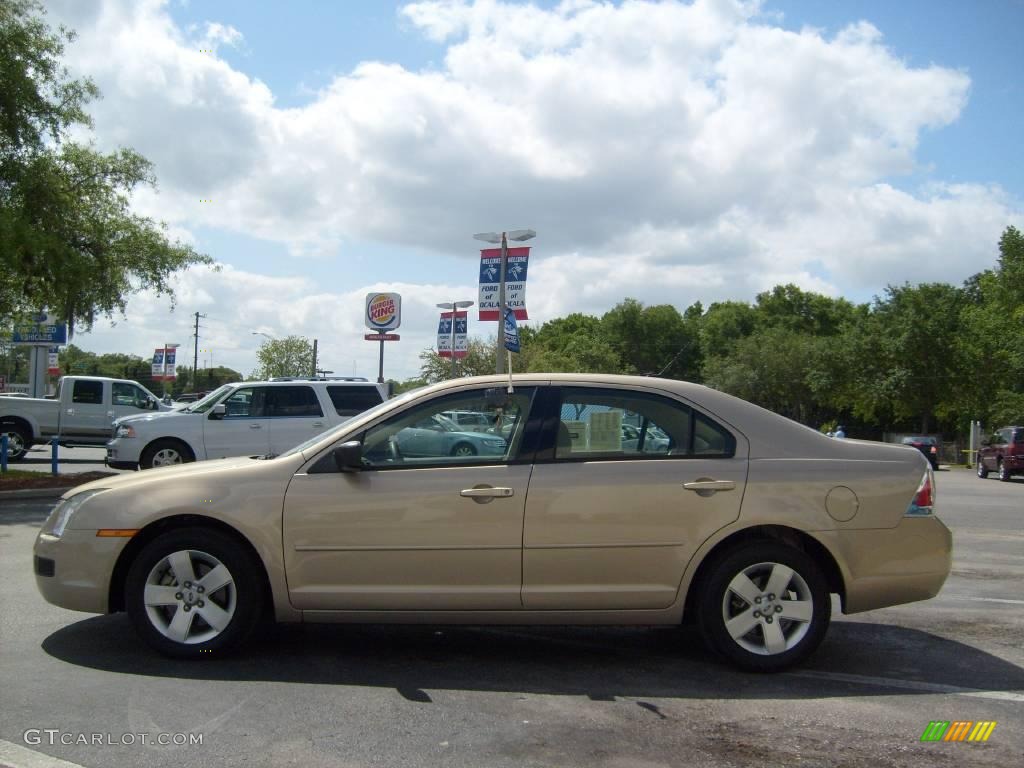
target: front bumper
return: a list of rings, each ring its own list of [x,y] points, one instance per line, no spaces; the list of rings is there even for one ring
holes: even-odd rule
[[[844,613],[849,614],[928,599],[938,594],[952,569],[952,533],[936,516],[917,518],[904,517],[896,527],[887,529],[848,529],[829,532],[821,538],[836,554],[842,570],[845,583]]]
[[[134,469],[138,467],[141,449],[138,439],[130,439],[114,438],[106,443],[106,451],[105,464],[114,468],[123,469]]]
[[[114,566],[120,553],[130,539],[123,538],[96,537],[96,531],[82,530],[66,530],[61,538],[42,532],[38,535],[34,547],[34,568],[37,587],[47,602],[66,609],[94,613],[107,613],[110,582]],[[54,575],[42,575],[49,572]]]

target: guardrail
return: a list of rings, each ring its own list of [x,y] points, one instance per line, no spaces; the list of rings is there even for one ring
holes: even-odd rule
[[[0,436],[0,472],[8,472],[8,467],[9,441],[9,436],[5,433]],[[58,475],[58,439],[55,437],[50,440],[51,450],[51,474]]]

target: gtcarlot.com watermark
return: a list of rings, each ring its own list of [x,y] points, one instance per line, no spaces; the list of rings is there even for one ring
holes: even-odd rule
[[[40,729],[32,728],[23,732],[23,742],[30,746],[49,745],[80,746],[128,746],[201,746],[203,742],[203,733],[124,733],[120,734],[96,732],[92,733],[64,731],[57,729]]]

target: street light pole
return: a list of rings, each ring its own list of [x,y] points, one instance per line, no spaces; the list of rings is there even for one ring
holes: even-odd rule
[[[456,368],[455,342],[456,330],[455,326],[456,322],[456,314],[459,309],[467,308],[474,305],[474,301],[455,301],[451,302],[437,303],[437,307],[444,310],[451,310],[450,343],[451,369],[451,378],[455,378],[457,373]]]
[[[496,233],[482,233],[473,235],[474,239],[496,244],[500,243],[499,301],[496,355],[496,373],[502,375],[505,371],[505,360],[503,340],[503,328],[506,305],[506,276],[508,253],[507,240],[523,242],[536,236],[536,231],[527,229]]]

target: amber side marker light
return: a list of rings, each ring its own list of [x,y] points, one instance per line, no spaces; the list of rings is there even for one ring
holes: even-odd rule
[[[139,529],[98,529],[96,535],[98,537],[120,537],[131,538],[139,532]]]

